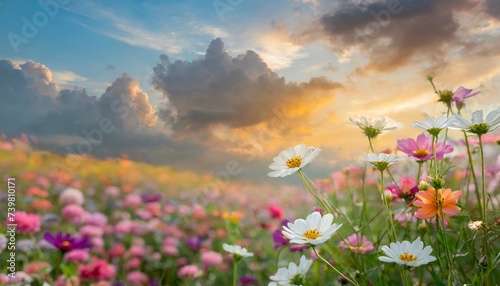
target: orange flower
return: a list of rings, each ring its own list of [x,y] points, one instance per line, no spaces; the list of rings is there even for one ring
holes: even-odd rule
[[[30,187],[27,191],[27,195],[36,196],[43,197],[41,198],[46,198],[48,196],[48,192],[44,190],[40,189],[41,188],[34,186],[36,187]]]
[[[429,187],[428,191],[421,191],[416,194],[416,196],[419,200],[415,201],[413,204],[420,207],[422,207],[415,212],[415,217],[422,219],[428,219],[434,217],[436,214],[442,219],[440,210],[439,205],[441,204],[443,213],[449,216],[457,215],[460,210],[460,207],[456,205],[458,201],[462,195],[462,191],[451,191],[451,189],[440,189],[436,192],[433,187]]]
[[[47,200],[40,199],[36,199],[31,203],[30,208],[30,210],[33,211],[37,211],[37,210],[41,211],[45,211],[50,212],[53,208],[53,206],[51,202]]]

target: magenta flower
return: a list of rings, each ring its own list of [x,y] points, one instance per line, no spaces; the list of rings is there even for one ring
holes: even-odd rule
[[[428,137],[423,133],[418,136],[416,140],[412,138],[400,139],[397,140],[397,149],[403,152],[409,156],[414,158],[418,161],[426,161],[432,159],[434,150],[432,144],[432,139]],[[438,142],[436,145],[436,150],[437,160],[442,160],[445,154],[451,153],[453,151],[453,147],[450,145],[446,145],[442,142]]]
[[[92,247],[88,239],[84,237],[72,237],[69,233],[63,236],[62,232],[60,231],[57,232],[56,236],[53,236],[50,232],[46,231],[44,234],[44,239],[49,242],[57,248],[58,248],[65,252],[77,249],[82,249]]]
[[[462,86],[461,86],[454,92],[452,102],[455,102],[458,109],[461,109],[463,106],[465,99],[476,95],[480,93],[480,91],[478,92],[472,93],[473,90],[472,89],[468,89]]]
[[[275,250],[283,246],[285,246],[289,244],[289,239],[285,237],[280,229],[278,229],[273,233],[274,247],[273,247]]]
[[[386,190],[389,190],[392,194],[393,198],[393,202],[396,199],[402,199],[406,198],[411,201],[412,199],[413,201],[414,196],[419,190],[417,185],[415,181],[416,180],[411,177],[403,176],[401,179],[400,183],[399,188],[395,185],[390,185],[386,187]]]
[[[340,247],[346,250],[350,250],[355,253],[359,253],[364,254],[367,252],[375,250],[374,249],[374,245],[369,241],[368,241],[366,237],[360,234],[353,234],[346,239],[347,245],[342,240],[340,243]]]

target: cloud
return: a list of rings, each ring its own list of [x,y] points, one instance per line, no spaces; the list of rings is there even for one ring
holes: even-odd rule
[[[72,138],[75,143],[85,137],[85,132],[102,128],[102,121],[107,120],[114,126],[113,135],[105,136],[99,144],[100,149],[95,151],[111,154],[120,152],[102,152],[116,149],[126,148],[131,151],[149,146],[158,145],[165,143],[164,135],[145,127],[154,125],[157,119],[145,93],[140,89],[138,81],[125,74],[115,80],[100,97],[91,96],[86,93],[85,89],[61,89],[52,77],[53,73],[45,66],[31,61],[18,65],[7,59],[1,59],[0,64],[0,84],[2,88],[0,92],[0,131],[10,136],[17,136],[21,133],[27,133],[45,138],[52,137],[64,138],[64,140],[47,141],[39,140],[41,145],[53,150],[61,152],[67,152],[66,145],[52,144],[56,142],[68,142],[67,138]],[[67,79],[73,79],[72,73],[63,73]]]
[[[485,12],[489,14],[490,16],[495,18],[498,20],[500,20],[500,1],[494,0],[485,0],[484,3],[485,9],[484,7]]]
[[[290,38],[286,29],[284,22],[277,24],[273,22],[273,26],[277,29],[271,33],[267,33],[259,37],[256,41],[258,45],[255,50],[271,69],[278,70],[291,67],[295,60],[307,57],[308,53],[304,52],[302,46],[295,43]]]
[[[255,126],[274,117],[274,109],[282,106],[299,117],[305,122],[314,111],[326,101],[331,101],[334,97],[334,91],[344,87],[339,83],[330,81],[325,78],[311,78],[309,82],[298,83],[294,82],[288,82],[273,71],[269,67],[258,54],[252,51],[233,57],[227,52],[222,41],[219,37],[211,42],[203,58],[190,61],[172,61],[165,54],[160,57],[161,61],[154,69],[153,87],[162,92],[170,103],[158,110],[159,117],[170,124],[174,132],[183,134],[204,131],[213,127],[222,126],[234,129]]]
[[[115,70],[115,66],[110,64],[111,65],[109,65],[105,68],[108,70]]]
[[[52,72],[53,80],[61,85],[65,86],[69,86],[86,81],[87,79],[88,78],[78,75],[71,71],[61,71],[55,72],[56,71]]]
[[[340,55],[350,54],[353,48],[368,57],[369,61],[364,69],[380,71],[390,71],[418,60],[440,61],[446,53],[457,42],[459,26],[457,14],[473,8],[479,2],[470,0],[428,0],[414,1],[410,0],[372,1],[352,1],[346,0],[333,5],[329,11],[321,15],[316,22],[303,32],[294,35],[298,42],[321,40],[326,40],[334,52]]]

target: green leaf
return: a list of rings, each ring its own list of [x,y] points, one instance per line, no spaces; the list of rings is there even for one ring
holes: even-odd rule
[[[77,270],[75,265],[73,264],[61,264],[60,267],[62,271],[66,276],[67,277],[69,277],[77,275]]]

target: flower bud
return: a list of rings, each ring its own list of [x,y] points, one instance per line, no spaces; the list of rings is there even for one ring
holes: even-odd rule
[[[426,191],[428,189],[429,185],[427,182],[428,181],[422,180],[421,180],[418,186],[419,190],[422,191]]]
[[[426,233],[428,229],[427,230],[427,225],[425,223],[421,223],[420,225],[419,223],[418,229],[420,232],[425,233]]]
[[[385,200],[388,202],[386,203],[390,203],[393,199],[393,196],[391,191],[389,190],[384,190],[384,194]]]

